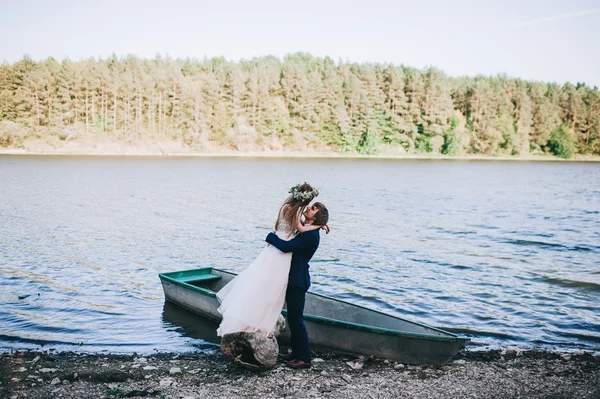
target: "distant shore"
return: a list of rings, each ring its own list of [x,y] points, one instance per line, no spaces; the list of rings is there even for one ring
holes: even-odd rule
[[[146,397],[200,399],[209,398],[346,398],[423,398],[450,399],[467,397],[472,398],[565,398],[594,399],[600,397],[600,356],[596,353],[563,354],[537,351],[505,353],[499,351],[477,352],[460,352],[452,362],[442,366],[424,365],[417,366],[401,364],[383,359],[367,359],[317,352],[310,370],[293,370],[280,363],[268,371],[254,372],[236,366],[219,353],[176,354],[162,353],[149,356],[100,354],[54,353],[46,351],[24,351],[0,354],[0,398],[141,398]]]
[[[99,150],[95,149],[26,149],[0,148],[0,155],[56,156],[79,156],[102,157],[179,157],[232,158],[300,158],[323,159],[368,159],[391,160],[428,160],[459,161],[509,161],[532,162],[600,162],[600,156],[579,156],[569,159],[564,159],[553,156],[534,155],[528,156],[498,156],[472,155],[450,156],[438,154],[387,154],[373,155],[345,154],[330,152],[306,151],[285,151],[251,152],[219,151],[203,152],[168,150],[160,151],[144,149]]]

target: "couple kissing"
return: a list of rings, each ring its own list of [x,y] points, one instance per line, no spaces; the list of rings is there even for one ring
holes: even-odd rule
[[[320,229],[329,234],[329,213],[325,205],[319,202],[310,203],[320,193],[308,183],[296,185],[289,190],[289,195],[280,208],[275,224],[274,232],[269,233],[266,238],[267,245],[250,265],[218,292],[217,297],[220,303],[218,310],[224,316],[216,334],[220,336],[241,332],[261,334],[275,341],[278,321],[285,302],[287,306],[287,319],[291,335],[291,354],[282,357],[291,368],[310,368],[311,360],[308,336],[303,316],[306,293],[310,286],[309,262],[317,250],[320,242]]]

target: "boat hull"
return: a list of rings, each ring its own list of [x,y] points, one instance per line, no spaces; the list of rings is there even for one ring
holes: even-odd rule
[[[308,292],[304,316],[311,346],[331,351],[384,358],[408,364],[445,364],[468,343],[468,339],[442,330],[389,315],[332,298]],[[159,274],[166,299],[201,316],[217,322],[221,320],[216,292],[236,276],[232,273],[218,269],[207,268],[178,272]],[[278,338],[283,342],[289,342],[289,328]],[[202,279],[211,278],[207,273],[218,279],[206,281]],[[195,272],[200,282],[194,280]]]

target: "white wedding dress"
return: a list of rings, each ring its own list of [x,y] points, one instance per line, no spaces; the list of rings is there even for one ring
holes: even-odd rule
[[[255,260],[244,270],[217,293],[217,298],[220,303],[218,310],[222,315],[223,319],[217,331],[218,336],[238,332],[263,332],[267,334],[274,332],[276,323],[284,304],[292,253],[284,253],[268,243]],[[281,214],[278,229],[275,234],[281,239],[288,240],[293,237],[293,227],[286,223]]]

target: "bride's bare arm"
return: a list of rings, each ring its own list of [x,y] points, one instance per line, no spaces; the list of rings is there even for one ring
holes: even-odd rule
[[[302,224],[299,219],[298,219],[296,223],[296,229],[301,233],[318,229],[322,227],[323,226],[311,225],[302,225]]]
[[[328,234],[330,230],[328,225],[322,225],[324,226],[316,225],[302,225],[300,218],[299,217],[296,221],[296,230],[297,230],[301,233],[314,230],[321,228]]]

